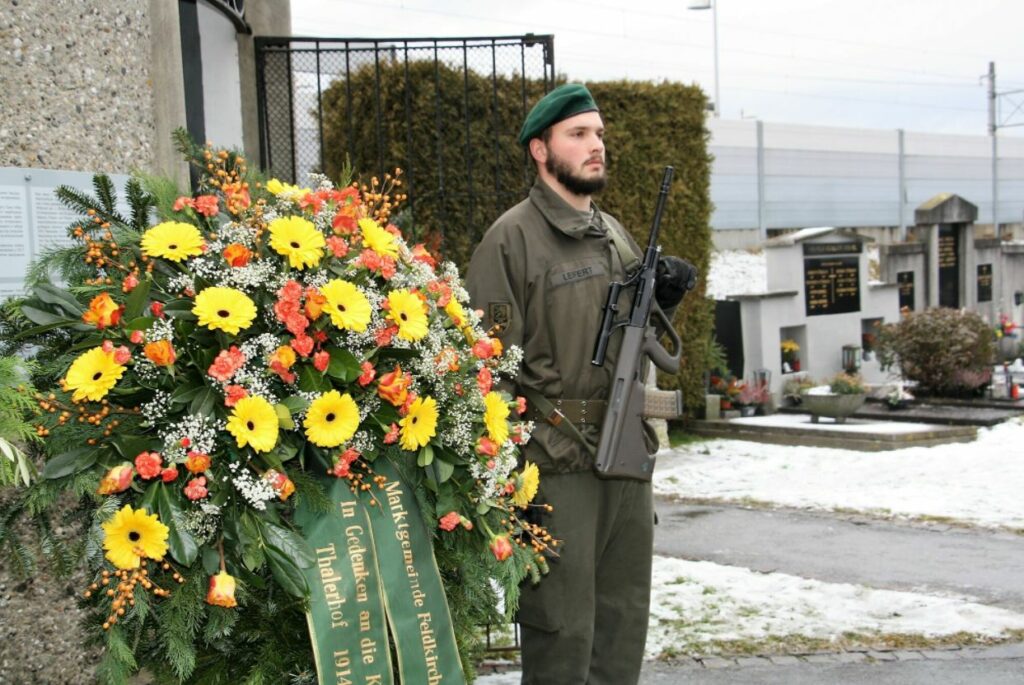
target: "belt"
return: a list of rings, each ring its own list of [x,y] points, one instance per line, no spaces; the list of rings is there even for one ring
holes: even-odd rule
[[[534,402],[528,402],[527,418],[536,421],[544,421],[554,426],[558,426],[564,421],[577,426],[593,425],[601,426],[607,406],[606,400],[584,400],[553,398],[547,398],[551,408],[547,413]]]

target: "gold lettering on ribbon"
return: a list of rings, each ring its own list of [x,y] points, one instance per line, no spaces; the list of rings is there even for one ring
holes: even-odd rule
[[[393,521],[396,527],[396,537],[400,543],[405,570],[410,582],[410,589],[412,593],[413,605],[417,608],[422,608],[424,604],[425,594],[421,589],[418,572],[414,564],[412,545],[410,540],[409,525],[406,519],[408,515],[401,500],[402,492],[399,482],[390,480],[385,487]]]
[[[433,685],[441,681],[443,676],[437,667],[437,644],[432,626],[432,616],[429,612],[417,614],[421,636],[421,641],[427,666],[428,684]]]
[[[346,603],[346,599],[338,590],[337,584],[343,579],[333,564],[338,559],[334,543],[327,546],[316,549],[317,561],[321,584],[324,592],[326,603],[331,615],[331,627],[335,629],[340,628],[347,628],[349,624],[344,614],[344,609],[342,605]]]
[[[348,650],[338,650],[334,652],[335,681],[336,685],[352,685],[353,681],[348,677],[352,675],[351,668],[351,660]]]

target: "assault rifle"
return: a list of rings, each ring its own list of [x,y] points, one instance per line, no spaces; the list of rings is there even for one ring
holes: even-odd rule
[[[611,336],[621,327],[623,334],[596,456],[596,472],[601,476],[630,478],[648,481],[652,478],[655,459],[647,454],[641,421],[644,415],[645,397],[644,381],[640,376],[645,355],[659,368],[670,373],[678,372],[681,353],[681,341],[667,317],[654,302],[656,268],[661,250],[658,241],[661,219],[674,171],[673,166],[666,166],[660,188],[648,243],[641,265],[624,283],[614,282],[610,284],[599,334],[595,343],[592,365],[603,366]],[[625,288],[634,288],[632,304],[625,319],[617,320],[619,295]],[[672,352],[667,351],[649,330],[652,313],[672,342]]]

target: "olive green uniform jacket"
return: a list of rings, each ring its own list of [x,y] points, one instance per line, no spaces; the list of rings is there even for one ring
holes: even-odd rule
[[[521,395],[526,388],[551,399],[606,400],[622,336],[612,336],[603,367],[592,366],[591,360],[610,281],[624,281],[625,267],[607,231],[618,230],[637,254],[638,248],[618,221],[602,211],[582,212],[575,210],[538,178],[526,199],[510,209],[491,226],[473,255],[466,280],[473,306],[484,311],[484,327],[500,326],[499,336],[504,346],[520,346],[525,354],[513,391]],[[590,447],[589,453],[575,438],[540,420],[525,450],[525,459],[537,464],[543,474],[588,471],[594,466],[591,454],[596,448],[602,411],[596,412],[594,425],[576,425]],[[628,311],[632,291],[623,290],[619,303],[621,312]]]
[[[537,464],[542,473],[537,501],[551,504],[555,509],[541,521],[561,544],[547,576],[536,586],[524,584],[517,617],[522,627],[523,685],[628,685],[638,681],[648,624],[653,532],[653,513],[650,483],[632,480],[603,480],[594,475],[592,454],[599,437],[598,425],[577,425],[591,449],[542,420],[537,422],[523,457]],[[623,262],[607,231],[617,230],[629,236],[612,216],[597,211],[581,212],[571,207],[539,179],[525,200],[508,210],[487,232],[472,259],[466,280],[473,307],[484,310],[485,326],[501,325],[498,335],[505,346],[521,346],[524,356],[512,393],[530,389],[549,399],[606,400],[622,336],[612,338],[603,368],[592,366],[591,360],[610,281],[625,278]],[[620,300],[621,311],[628,311],[630,292]]]

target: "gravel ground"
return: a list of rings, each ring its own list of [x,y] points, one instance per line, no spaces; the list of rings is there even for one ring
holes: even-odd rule
[[[70,578],[56,579],[41,562],[38,574],[26,579],[18,576],[0,559],[0,683],[14,685],[74,685],[94,682],[93,672],[99,657],[97,650],[88,651],[82,647],[84,634],[79,625],[80,616],[76,597],[85,585],[85,575],[80,573]],[[31,544],[34,540],[30,532],[24,532],[21,540]],[[0,496],[0,509],[8,505],[8,500]],[[55,532],[59,535],[72,533],[58,528]]]

